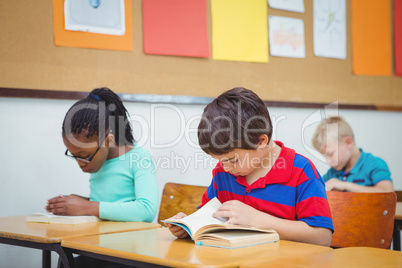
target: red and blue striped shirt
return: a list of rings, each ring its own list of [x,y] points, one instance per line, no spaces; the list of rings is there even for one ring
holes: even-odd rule
[[[275,141],[276,144],[282,148],[280,155],[271,169],[265,176],[260,178],[251,185],[248,185],[244,176],[236,176],[224,171],[221,161],[213,170],[213,179],[211,184],[203,195],[202,202],[202,206],[208,202],[212,198],[217,197],[223,203],[230,200],[238,200],[261,211],[283,219],[304,221],[310,226],[327,228],[333,230],[332,220],[323,180],[312,162],[304,156],[298,154],[292,149],[285,147],[281,142]]]

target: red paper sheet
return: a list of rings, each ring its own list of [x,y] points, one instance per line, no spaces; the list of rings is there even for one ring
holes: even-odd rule
[[[145,54],[152,54],[198,57],[210,57],[207,23],[207,4],[206,0],[143,0],[143,25],[144,47]]]

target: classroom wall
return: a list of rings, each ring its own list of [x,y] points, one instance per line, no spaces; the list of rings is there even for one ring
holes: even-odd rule
[[[64,157],[65,148],[61,138],[61,125],[65,112],[75,101],[68,100],[30,99],[18,98],[0,98],[0,183],[0,217],[18,215],[42,211],[47,199],[56,195],[74,193],[88,196],[88,175],[81,172],[76,163]],[[174,182],[208,186],[214,162],[197,147],[196,130],[204,105],[182,105],[135,103],[125,103],[133,121],[135,136],[141,145],[153,154],[157,167],[156,171],[160,194],[166,182]],[[402,117],[400,112],[389,112],[350,110],[327,110],[292,108],[269,108],[274,126],[274,138],[283,141],[285,145],[310,158],[317,167],[321,174],[325,173],[328,167],[311,147],[311,137],[318,122],[325,113],[333,115],[339,114],[345,117],[353,127],[358,145],[365,150],[383,158],[389,165],[396,189],[402,189],[402,166],[400,162],[399,152],[402,147]],[[40,267],[41,251],[5,245],[0,245],[0,266],[5,268],[12,267]],[[53,254],[53,267],[56,266],[57,256]]]
[[[274,15],[302,19],[305,26],[306,59],[269,56],[269,63],[258,63],[215,60],[211,58],[201,58],[149,55],[144,53],[143,41],[142,0],[132,0],[133,51],[118,51],[55,46],[53,28],[53,8],[52,1],[46,0],[27,1],[23,0],[2,1],[0,3],[0,74],[4,74],[0,80],[0,87],[47,90],[76,91],[87,91],[92,88],[107,85],[118,93],[182,95],[213,97],[217,91],[237,86],[243,86],[251,88],[265,100],[278,101],[328,103],[335,99],[344,104],[358,104],[400,107],[402,102],[402,77],[392,76],[372,76],[352,75],[352,20],[351,1],[346,1],[347,26],[347,59],[341,60],[313,56],[313,0],[305,1],[305,13],[298,13],[268,8],[268,15]],[[212,46],[210,4],[208,0],[208,30]]]

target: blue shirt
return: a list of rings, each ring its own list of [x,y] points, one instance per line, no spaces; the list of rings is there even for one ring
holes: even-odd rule
[[[151,222],[154,218],[156,214],[158,206],[158,189],[153,160],[150,154],[146,150],[136,147],[125,154],[115,158],[106,161],[98,172],[91,174],[90,179],[90,200],[99,202],[99,218],[118,221],[138,221]]]
[[[366,186],[375,186],[379,182],[383,180],[387,180],[392,182],[391,174],[385,161],[378,157],[371,155],[373,154],[363,152],[360,148],[361,154],[358,160],[353,167],[351,171],[347,174],[342,170],[337,171],[333,168],[330,168],[327,173],[322,177],[325,182],[332,178],[337,178],[340,180],[346,179],[346,182],[350,182],[355,183],[359,185]]]

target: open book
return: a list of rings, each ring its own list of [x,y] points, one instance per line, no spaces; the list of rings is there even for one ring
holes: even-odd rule
[[[26,219],[27,222],[35,222],[48,223],[69,224],[78,224],[92,222],[100,221],[99,217],[93,216],[63,216],[55,215],[51,213],[34,213],[32,214],[27,216]]]
[[[166,219],[164,222],[177,225],[186,230],[197,245],[202,245],[229,248],[235,248],[256,245],[266,243],[279,241],[279,236],[275,230],[269,229],[259,229],[254,227],[242,225],[231,225],[225,223],[226,219],[214,218],[211,215],[223,204],[216,198],[214,198],[197,211],[192,214],[181,219]]]

